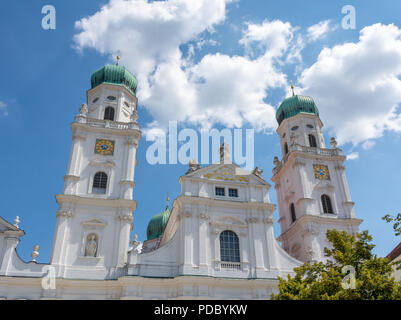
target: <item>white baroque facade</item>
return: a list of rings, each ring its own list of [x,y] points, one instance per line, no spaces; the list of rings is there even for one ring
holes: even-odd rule
[[[124,67],[107,65],[92,75],[92,87],[87,93],[87,103],[82,106],[72,125],[72,147],[63,192],[55,197],[59,206],[50,263],[36,264],[39,247],[35,247],[31,262],[23,262],[17,253],[17,246],[24,233],[18,226],[18,219],[12,224],[0,218],[0,298],[7,299],[268,299],[277,289],[278,277],[293,273],[293,268],[308,260],[322,260],[326,228],[336,228],[356,232],[360,221],[354,217],[343,165],[345,159],[338,148],[325,149],[319,115],[299,113],[281,122],[277,132],[282,142],[284,156],[282,161],[276,159],[273,177],[278,195],[282,248],[274,237],[272,214],[276,207],[269,199],[270,185],[262,177],[258,169],[248,172],[231,163],[227,147],[222,145],[220,163],[204,167],[191,162],[188,172],[180,178],[181,193],[172,206],[153,218],[148,228],[148,240],[142,244],[136,238],[130,242],[136,202],[133,198],[136,153],[141,135],[137,117],[136,80]],[[330,173],[330,179],[316,179],[313,167],[314,163],[327,166]],[[324,213],[321,207],[321,193],[331,196],[331,213]],[[317,137],[318,146],[306,147],[309,130]],[[294,222],[288,209],[293,202],[296,214]],[[297,137],[291,136],[293,126],[298,126]]]

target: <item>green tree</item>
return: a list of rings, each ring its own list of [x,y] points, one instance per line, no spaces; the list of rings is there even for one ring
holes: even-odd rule
[[[392,216],[388,214],[381,218],[384,220],[388,223],[393,223],[393,229],[396,236],[400,236],[401,234],[401,213],[399,213],[395,216]],[[400,270],[401,268],[401,260],[394,262],[391,264],[395,266],[397,270]]]
[[[332,248],[325,248],[325,254],[328,258],[326,262],[305,263],[299,267],[294,269],[296,275],[292,276],[288,275],[287,279],[279,278],[279,293],[271,295],[272,300],[330,300],[355,299],[359,300],[394,299],[401,299],[401,286],[399,282],[396,282],[392,276],[392,269],[389,260],[385,258],[378,257],[372,253],[374,246],[371,242],[372,238],[366,230],[353,236],[344,231],[332,230],[328,230],[326,234],[328,240],[331,244]],[[351,266],[355,271],[354,278],[350,272],[348,274],[341,272],[345,266]],[[352,279],[355,279],[354,286],[350,287],[352,283]]]
[[[381,218],[384,220],[389,223],[394,223],[393,225],[393,229],[395,233],[396,236],[400,236],[401,234],[401,213],[398,213],[397,216],[392,216],[388,214]]]

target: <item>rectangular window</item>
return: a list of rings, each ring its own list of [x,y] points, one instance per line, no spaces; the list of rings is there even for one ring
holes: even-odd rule
[[[216,192],[216,196],[225,196],[225,189],[220,187],[216,187],[215,192]]]
[[[238,197],[238,190],[236,189],[231,189],[230,187],[229,192],[229,197]]]

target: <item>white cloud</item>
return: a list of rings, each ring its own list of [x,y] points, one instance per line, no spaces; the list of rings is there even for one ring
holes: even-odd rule
[[[359,158],[359,154],[358,152],[354,152],[347,155],[347,160],[357,160]]]
[[[326,20],[318,23],[309,27],[306,32],[308,32],[307,37],[310,42],[313,42],[325,38],[329,32],[335,29],[335,27],[331,27],[331,22],[330,20]]]
[[[381,137],[385,130],[401,131],[401,117],[399,113],[398,105],[401,101],[401,82],[399,78],[401,74],[401,30],[393,25],[375,24],[361,29],[359,41],[355,43],[347,43],[323,49],[319,55],[316,62],[309,68],[303,71],[297,82],[303,86],[302,92],[313,97],[317,103],[322,119],[329,128],[336,133],[339,143],[351,142],[355,145],[363,142]]]
[[[206,43],[213,45],[217,44],[213,39],[205,41],[201,35],[226,19],[226,6],[232,0],[169,0],[160,2],[111,0],[109,4],[95,14],[76,23],[81,32],[74,37],[78,49],[93,48],[104,54],[114,54],[117,49],[121,50],[123,63],[137,76],[139,83],[138,95],[141,103],[149,110],[155,121],[146,128],[145,132],[153,136],[157,128],[166,128],[169,120],[184,121],[207,128],[217,122],[230,127],[240,127],[249,122],[258,130],[276,128],[274,107],[265,102],[269,89],[287,86],[286,76],[277,68],[278,61],[291,54],[294,29],[291,24],[278,21],[265,21],[261,24],[248,23],[239,44],[247,49],[251,56],[231,56],[220,53],[206,55],[197,63],[193,61],[194,51]],[[183,58],[182,45],[188,45],[188,56]]]
[[[264,53],[275,57],[280,56],[288,49],[289,44],[293,37],[293,29],[290,23],[285,23],[279,20],[275,20],[271,22],[266,20],[261,24],[255,24],[247,23],[247,29],[244,31],[243,38],[238,42],[246,47],[248,51],[252,51],[251,46],[255,43]]]
[[[362,148],[366,150],[368,150],[372,148],[376,143],[377,142],[370,140],[368,140],[363,143],[362,144]]]
[[[8,116],[7,104],[1,101],[0,102],[0,115],[7,116]]]

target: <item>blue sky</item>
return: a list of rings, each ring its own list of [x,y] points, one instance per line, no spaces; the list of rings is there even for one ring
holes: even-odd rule
[[[134,216],[134,232],[144,241],[147,223],[153,215],[164,210],[167,192],[173,200],[181,192],[178,178],[186,172],[187,165],[150,165],[145,161],[146,149],[152,143],[145,138],[157,130],[164,130],[168,120],[180,120],[180,127],[255,128],[255,165],[264,168],[264,178],[270,182],[273,157],[280,154],[279,140],[275,133],[274,110],[288,93],[290,79],[294,80],[297,91],[312,96],[317,103],[325,129],[326,144],[331,136],[337,137],[345,154],[352,156],[346,163],[348,181],[357,216],[364,220],[361,229],[368,229],[373,234],[377,255],[387,255],[399,241],[394,237],[391,227],[380,219],[383,215],[400,212],[401,149],[400,144],[401,122],[399,104],[401,100],[401,31],[400,2],[387,0],[385,6],[377,1],[224,1],[196,1],[198,7],[184,7],[181,0],[163,2],[162,7],[143,1],[124,1],[131,10],[121,10],[122,0],[114,0],[108,8],[95,16],[108,1],[15,0],[4,3],[0,12],[0,27],[2,38],[0,45],[1,76],[0,81],[0,133],[2,143],[0,163],[2,167],[0,215],[10,221],[20,215],[20,226],[26,233],[18,247],[18,254],[27,261],[35,243],[41,246],[39,261],[48,263],[54,234],[57,206],[54,196],[62,191],[71,145],[70,125],[90,86],[90,74],[107,63],[113,62],[115,54],[120,50],[122,58],[121,62],[140,79],[139,98],[139,121],[145,132],[139,146],[134,197],[139,203]],[[48,3],[56,8],[57,30],[42,30],[42,7]],[[356,8],[356,30],[346,30],[341,27],[342,7],[351,3]],[[229,92],[214,92],[213,83],[226,82]],[[273,186],[270,192],[272,202],[277,203]],[[210,85],[201,90],[199,79]],[[172,10],[171,2],[179,9]],[[166,20],[166,12],[172,15]]]

